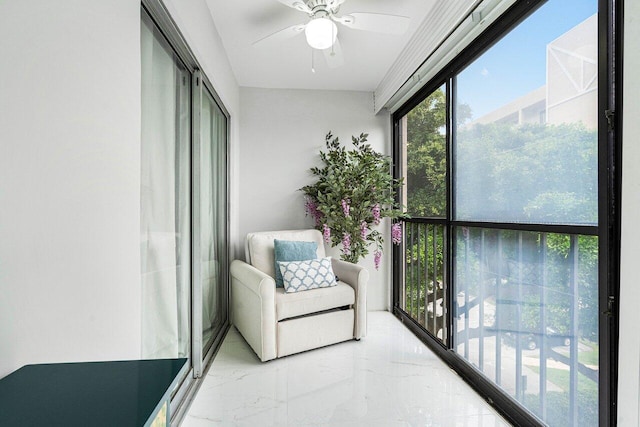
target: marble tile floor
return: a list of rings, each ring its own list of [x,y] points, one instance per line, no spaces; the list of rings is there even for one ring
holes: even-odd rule
[[[368,335],[359,342],[350,341],[262,363],[233,326],[226,337],[182,423],[182,427],[237,426],[396,426],[491,427],[508,426],[508,423],[443,362],[439,359],[389,312],[370,312],[368,319]]]

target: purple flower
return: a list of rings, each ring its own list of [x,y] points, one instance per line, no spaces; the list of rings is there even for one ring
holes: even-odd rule
[[[400,223],[396,223],[392,225],[391,233],[392,237],[392,242],[397,245],[401,243],[402,241],[402,228]]]
[[[326,225],[328,224],[323,224],[323,232],[324,242],[328,244],[329,242],[330,244],[331,229]]]
[[[380,263],[381,259],[382,253],[380,250],[376,250],[374,253],[374,261],[375,269],[378,270],[379,270]]]
[[[305,209],[306,215],[309,215],[313,217],[316,226],[320,226],[322,223],[323,216],[322,212],[318,210],[317,204],[315,200],[309,197],[307,197],[305,201]]]
[[[368,225],[366,221],[362,221],[360,225],[360,235],[362,240],[366,239],[368,231]]]
[[[305,211],[306,215],[310,215],[315,217],[315,214],[317,210],[317,206],[315,202],[312,198],[308,197],[305,200]]]
[[[373,206],[372,211],[374,221],[375,225],[380,225],[381,211],[379,204],[377,204]]]
[[[349,233],[344,233],[343,236],[342,242],[343,248],[343,252],[345,255],[349,255],[351,251],[351,237]]]
[[[341,203],[342,205],[343,212],[346,218],[347,217],[348,217],[350,213],[350,210],[349,199],[342,199]]]

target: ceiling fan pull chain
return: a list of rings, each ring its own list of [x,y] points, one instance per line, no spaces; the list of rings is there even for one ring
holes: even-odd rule
[[[311,69],[312,73],[315,73],[316,71],[314,65],[314,50],[315,49],[311,48]]]
[[[331,56],[335,56],[335,51],[334,49],[336,36],[335,33],[336,27],[334,26],[336,25],[332,26],[332,40],[333,42],[331,46]]]

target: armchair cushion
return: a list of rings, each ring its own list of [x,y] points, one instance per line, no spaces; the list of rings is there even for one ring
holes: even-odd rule
[[[307,260],[305,261],[277,262],[283,278],[285,291],[288,293],[304,291],[320,288],[336,286],[335,275],[333,271],[330,257],[325,258]]]
[[[259,270],[275,279],[274,244],[274,239],[293,241],[312,241],[318,243],[316,258],[323,258],[325,255],[322,233],[314,229],[308,230],[297,230],[279,231],[257,232],[247,234],[245,253],[247,262]]]
[[[275,289],[276,316],[278,321],[285,319],[316,313],[323,311],[345,306],[353,305],[355,301],[355,292],[353,288],[347,284],[338,281],[336,286],[328,288],[321,288],[303,292],[288,293],[282,288]]]
[[[278,265],[281,262],[302,261],[317,259],[317,248],[318,246],[316,242],[300,241],[291,241],[275,239],[274,242],[274,266],[276,287],[284,287],[283,275]]]

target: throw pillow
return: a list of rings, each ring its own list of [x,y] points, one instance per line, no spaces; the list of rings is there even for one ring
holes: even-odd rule
[[[276,287],[282,287],[284,286],[281,272],[278,266],[278,262],[301,261],[309,260],[317,258],[317,242],[293,241],[280,240],[276,239],[274,241],[274,253],[275,275]]]
[[[302,291],[319,288],[337,286],[334,273],[332,269],[331,257],[304,261],[278,262],[279,268],[283,278],[285,291],[288,293]]]

